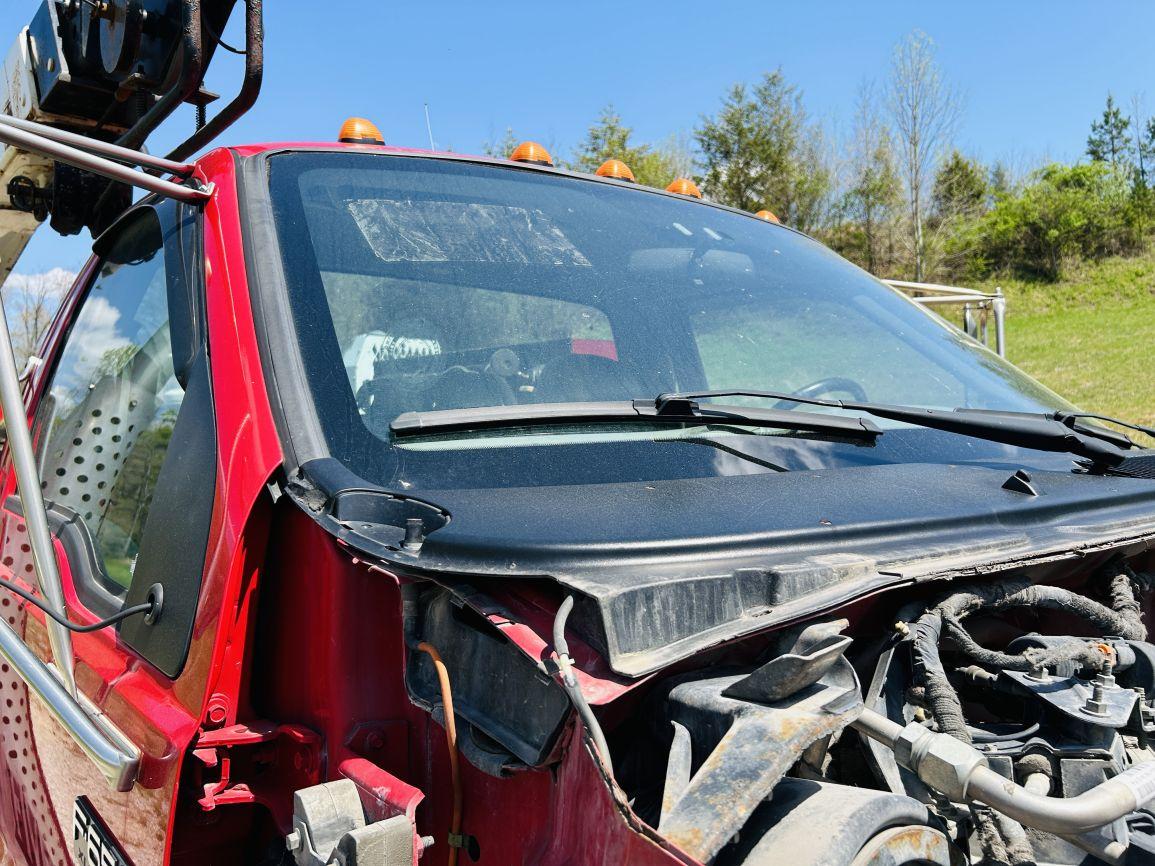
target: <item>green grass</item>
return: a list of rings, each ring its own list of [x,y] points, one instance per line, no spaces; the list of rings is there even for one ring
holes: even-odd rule
[[[1140,256],[1076,265],[1060,282],[1050,283],[1011,279],[991,280],[975,287],[990,290],[1000,285],[1008,298],[1007,327],[1007,356],[1012,362],[1083,409],[1155,425],[1155,248]]]

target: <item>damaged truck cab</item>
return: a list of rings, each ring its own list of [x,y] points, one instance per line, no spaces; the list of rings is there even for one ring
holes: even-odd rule
[[[35,464],[22,477],[5,454],[0,576],[29,597],[0,589],[1,860],[14,863],[311,864],[893,864],[1155,862],[1155,646],[1147,642],[1155,529],[1155,455],[1074,408],[973,340],[795,230],[694,196],[553,168],[540,148],[515,161],[402,150],[371,142],[222,147],[201,158],[187,181],[201,200],[145,197],[102,234],[23,383]],[[35,531],[27,476],[39,483],[68,626],[38,606]]]

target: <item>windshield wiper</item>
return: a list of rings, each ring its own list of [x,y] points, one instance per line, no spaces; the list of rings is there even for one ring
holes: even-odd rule
[[[786,393],[760,390],[720,390],[661,394],[655,400],[655,406],[693,404],[694,400],[724,397],[762,398],[862,412],[879,417],[1023,448],[1071,454],[1085,458],[1100,466],[1115,467],[1124,461],[1127,450],[1136,446],[1127,436],[1107,429],[1081,423],[1080,418],[1098,417],[1084,413],[1059,411],[1035,413],[959,408],[948,410],[841,400],[827,400]],[[1144,432],[1155,432],[1137,425],[1126,424]]]
[[[597,423],[651,423],[697,425],[724,425],[775,428],[787,430],[823,433],[847,438],[872,440],[883,432],[868,419],[842,417],[795,410],[769,409],[716,405],[699,406],[691,400],[649,400],[506,405],[403,413],[391,422],[390,429],[394,438],[457,431]]]

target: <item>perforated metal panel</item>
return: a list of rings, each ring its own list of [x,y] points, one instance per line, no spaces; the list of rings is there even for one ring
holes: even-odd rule
[[[128,558],[141,532],[151,493],[150,480],[155,478],[165,448],[152,448],[153,453],[143,455],[144,464],[136,466],[135,477],[121,477],[142,435],[166,425],[170,428],[176,407],[156,417],[163,406],[162,391],[173,372],[167,327],[161,327],[153,337],[118,365],[112,365],[90,385],[84,400],[70,410],[56,404],[46,432],[48,443],[42,458],[43,485],[46,499],[79,515],[104,553]],[[131,507],[128,516],[122,511],[116,534],[105,524],[118,501]]]

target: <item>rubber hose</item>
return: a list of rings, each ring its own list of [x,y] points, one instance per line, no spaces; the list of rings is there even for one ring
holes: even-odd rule
[[[463,808],[463,790],[461,780],[454,709],[450,682],[447,669],[437,649],[432,644],[422,641],[417,648],[430,656],[436,671],[440,687],[445,723],[445,728],[450,761],[453,807],[450,830],[450,841],[447,862],[448,866],[456,866],[459,846],[454,843],[460,838]]]
[[[560,605],[553,624],[553,643],[559,662],[561,684],[568,695],[592,740],[598,756],[610,777],[614,777],[612,760],[603,730],[584,696],[579,683],[572,670],[572,659],[569,654],[568,643],[564,637],[565,626],[574,603],[572,596],[567,596]]]

